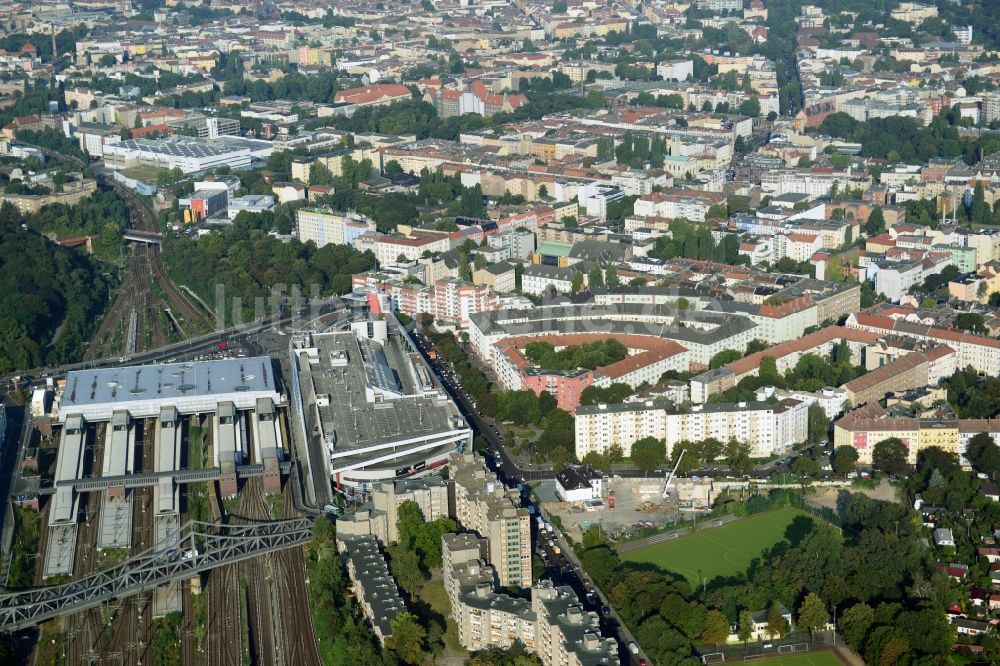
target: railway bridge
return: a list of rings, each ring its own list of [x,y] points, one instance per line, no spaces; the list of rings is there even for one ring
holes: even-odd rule
[[[35,625],[48,619],[98,606],[106,601],[124,598],[169,582],[186,579],[217,566],[238,562],[266,553],[299,546],[309,541],[312,535],[312,520],[307,518],[234,525],[190,521],[179,528],[176,539],[177,547],[164,550],[152,548],[106,570],[59,585],[24,590],[0,595],[0,631],[14,631]]]

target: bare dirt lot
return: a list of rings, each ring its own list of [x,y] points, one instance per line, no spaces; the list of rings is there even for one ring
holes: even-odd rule
[[[815,487],[814,492],[806,495],[806,501],[815,506],[829,508],[835,510],[842,510],[852,494],[863,494],[875,500],[888,501],[894,501],[898,499],[896,488],[883,478],[879,484],[873,489],[857,486],[849,486],[841,488],[831,487]]]

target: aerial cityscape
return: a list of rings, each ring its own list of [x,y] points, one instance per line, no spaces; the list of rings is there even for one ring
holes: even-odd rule
[[[992,0],[369,0],[8,0],[0,4],[0,665],[35,666],[688,666],[751,662],[757,666],[966,666],[1000,664],[1000,7]]]

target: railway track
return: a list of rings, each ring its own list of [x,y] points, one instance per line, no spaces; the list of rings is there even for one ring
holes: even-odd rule
[[[244,604],[240,594],[239,565],[228,564],[213,569],[208,573],[205,595],[206,611],[205,615],[206,641],[205,649],[208,666],[241,666],[243,662],[242,654],[243,650],[242,634],[244,623],[243,608]],[[210,500],[210,522],[219,522],[223,517],[216,494],[212,492]]]
[[[167,275],[163,266],[158,245],[134,244],[122,278],[122,286],[116,299],[107,312],[85,353],[84,360],[92,360],[101,356],[129,355],[133,353],[163,346],[167,343],[165,328],[170,324],[162,308],[170,308],[178,325],[177,335],[181,338],[188,338],[214,329],[215,317],[182,293]],[[140,231],[156,233],[160,231],[156,215],[138,195],[113,179],[103,177],[102,181],[112,187],[125,201],[130,213],[130,228]],[[70,162],[81,167],[86,166],[86,161],[37,146],[42,153],[50,158]],[[137,320],[135,328],[131,335],[135,349],[129,345],[133,311]],[[155,293],[154,284],[162,291],[163,297]]]
[[[275,626],[274,600],[271,595],[271,582],[273,578],[273,566],[270,556],[259,556],[246,561],[242,566],[243,574],[247,584],[247,601],[251,655],[253,664],[267,665],[283,663],[275,642],[282,628]],[[256,478],[247,479],[240,497],[240,513],[244,518],[267,520],[271,518],[270,509],[263,495],[260,480]]]
[[[67,663],[91,663],[100,657],[106,642],[110,639],[110,626],[102,621],[100,610],[92,609],[74,614],[67,618],[66,643]],[[74,573],[76,577],[86,576],[97,570],[97,544],[100,521],[100,496],[94,493],[90,493],[81,499],[84,517],[78,528],[77,546],[75,556]],[[103,462],[103,445],[106,425],[102,424],[95,429],[95,436],[90,446],[90,470],[100,470]]]
[[[288,549],[273,554],[277,572],[274,578],[279,594],[279,602],[276,607],[280,607],[286,629],[286,648],[288,657],[286,663],[294,665],[313,666],[323,666],[307,601],[309,597],[306,581],[305,563],[302,549]],[[290,489],[286,489],[284,497],[284,510],[286,518],[296,515]]]

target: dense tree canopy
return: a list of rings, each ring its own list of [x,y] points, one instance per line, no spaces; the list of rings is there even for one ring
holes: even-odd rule
[[[245,322],[254,317],[255,298],[268,298],[276,287],[298,285],[306,296],[314,284],[323,295],[347,293],[351,288],[351,275],[374,268],[375,260],[371,253],[360,253],[347,245],[328,245],[318,249],[312,244],[303,244],[295,240],[286,243],[268,235],[266,230],[252,227],[245,223],[235,222],[229,229],[194,239],[187,236],[172,236],[165,239],[163,246],[163,257],[168,274],[179,284],[187,285],[207,303],[216,305],[216,286],[221,285],[225,295],[225,312],[218,312],[229,324],[234,322],[235,299],[241,299],[238,311]]]
[[[21,229],[22,217],[10,203],[4,203],[0,208],[0,373],[78,360],[108,299],[110,284],[92,260],[82,253],[55,245],[34,231]]]
[[[552,344],[545,342],[533,342],[528,344],[525,349],[526,356],[534,364],[545,369],[554,370],[568,370],[578,368],[586,368],[591,370],[609,365],[628,357],[628,349],[618,341],[613,339],[578,345],[568,345],[557,352]]]

